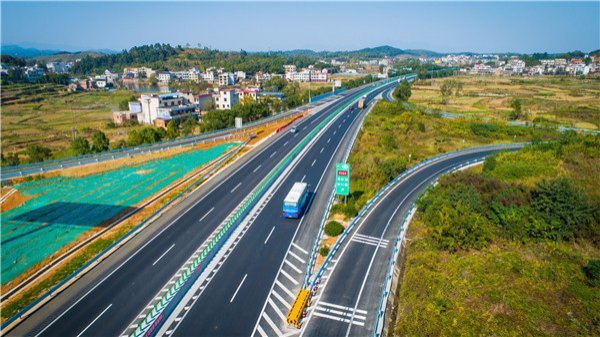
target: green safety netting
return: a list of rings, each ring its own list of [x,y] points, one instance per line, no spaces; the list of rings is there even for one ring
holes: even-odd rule
[[[1,283],[5,284],[35,264],[54,253],[62,247],[76,239],[79,235],[128,210],[133,210],[138,203],[162,189],[194,169],[216,158],[239,143],[232,142],[214,146],[205,150],[193,150],[176,155],[166,159],[154,160],[141,164],[79,178],[61,177],[48,178],[20,184],[14,187],[23,195],[33,197],[16,208],[1,213]]]

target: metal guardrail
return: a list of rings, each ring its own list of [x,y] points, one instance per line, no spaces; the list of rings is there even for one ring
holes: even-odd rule
[[[380,298],[378,304],[378,308],[376,314],[375,323],[372,337],[381,337],[384,325],[385,312],[387,307],[387,299],[391,291],[391,286],[393,277],[392,273],[399,253],[401,248],[408,225],[417,208],[414,202],[413,202],[410,209],[405,212],[404,217],[394,240],[394,248],[389,260]],[[440,174],[445,174],[453,172],[467,166],[482,162],[486,157],[480,157],[454,166],[443,172]],[[435,183],[436,179],[430,183],[430,187]]]
[[[499,149],[497,150],[518,148],[530,143],[512,143],[508,144],[500,144],[476,147],[451,152],[435,156],[422,161],[406,170],[387,184],[372,198],[368,202],[353,220],[338,239],[330,251],[328,255],[311,282],[310,289],[312,289],[318,282],[326,268],[346,237],[349,235],[356,223],[360,220],[376,201],[394,185],[408,175],[414,172],[422,167],[439,160],[459,154],[475,153],[484,150]]]
[[[204,174],[199,177],[191,184],[175,196],[171,200],[148,216],[117,240],[107,247],[86,263],[72,273],[66,278],[54,286],[33,302],[28,305],[13,316],[0,325],[0,330],[4,330],[12,323],[16,320],[28,317],[30,313],[27,312],[33,308],[48,297],[54,296],[56,291],[73,279],[80,276],[79,274],[84,270],[100,259],[105,258],[105,254],[114,248],[120,245],[124,240],[129,238],[133,234],[152,220],[164,210],[185,195],[191,189],[195,187],[209,175],[219,168],[221,164],[228,160],[242,149],[245,144],[245,142],[233,150],[215,161],[215,166]]]
[[[231,234],[235,230],[262,195],[266,192],[286,166],[301,152],[303,148],[324,126],[350,104],[348,103],[338,108],[320,123],[304,138],[290,152],[269,174],[250,195],[246,197],[229,218],[224,221],[224,225],[207,245],[201,250],[197,256],[176,281],[153,307],[131,335],[132,337],[153,336],[158,332],[165,319],[175,308],[185,293],[197,279],[227,240]],[[349,101],[352,102],[362,95],[389,83],[388,80],[378,84],[375,89],[367,88],[362,90]]]

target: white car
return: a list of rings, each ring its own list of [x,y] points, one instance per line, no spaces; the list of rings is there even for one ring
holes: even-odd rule
[[[295,126],[293,126],[290,130],[291,133],[296,133],[297,131],[297,127]]]

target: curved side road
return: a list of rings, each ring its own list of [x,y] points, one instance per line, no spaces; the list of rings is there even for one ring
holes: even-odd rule
[[[301,336],[364,336],[373,335],[378,317],[378,308],[389,260],[394,252],[394,243],[402,228],[402,221],[420,193],[443,174],[454,170],[466,164],[482,161],[487,156],[500,150],[516,150],[524,145],[516,144],[506,149],[485,147],[457,152],[424,165],[400,179],[378,198],[356,223],[340,246],[337,254],[323,273],[307,317],[301,331]]]

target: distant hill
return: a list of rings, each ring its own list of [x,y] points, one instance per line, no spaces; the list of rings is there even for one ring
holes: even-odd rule
[[[420,50],[414,50],[410,49],[404,50],[387,45],[350,51],[315,51],[307,49],[301,49],[285,51],[265,52],[256,52],[262,54],[277,54],[291,56],[303,56],[311,58],[343,58],[347,57],[366,58],[372,58],[393,57],[402,55],[415,56],[440,56],[441,54],[433,51],[418,49]]]
[[[20,46],[16,45],[1,45],[1,54],[13,56],[15,57],[26,58],[45,56],[61,53],[63,51],[57,50],[45,50],[33,48],[24,48]]]
[[[40,63],[44,64],[48,62],[69,62],[88,57],[94,58],[106,55],[106,54],[100,52],[94,51],[85,51],[81,52],[65,52],[49,55],[33,57],[26,60],[30,63],[34,62],[35,63]]]

